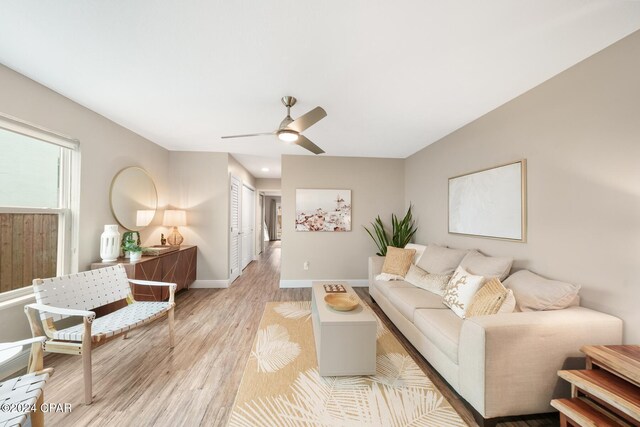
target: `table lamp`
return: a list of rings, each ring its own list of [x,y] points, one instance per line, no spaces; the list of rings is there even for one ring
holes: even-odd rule
[[[164,215],[163,221],[163,225],[173,227],[171,233],[168,235],[167,240],[168,244],[172,246],[180,246],[184,240],[182,235],[179,232],[177,226],[186,226],[186,211],[182,210],[165,210]]]

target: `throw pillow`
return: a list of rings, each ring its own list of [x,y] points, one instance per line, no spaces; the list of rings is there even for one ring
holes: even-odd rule
[[[486,256],[475,250],[468,252],[460,264],[463,268],[472,274],[485,276],[486,277],[496,277],[500,280],[504,280],[509,274],[513,262],[513,258],[505,257],[494,257]]]
[[[404,277],[409,269],[416,251],[413,249],[404,249],[388,246],[385,260],[382,269],[382,273],[392,274]]]
[[[466,313],[466,317],[497,314],[502,306],[506,301],[508,291],[497,278],[493,278],[484,284],[474,296],[472,301]]]
[[[414,256],[413,264],[416,265],[419,261],[423,254],[427,246],[423,245],[410,243],[405,246],[405,249],[415,249],[416,251],[415,255]]]
[[[420,288],[442,296],[444,293],[445,288],[451,277],[450,275],[443,275],[431,274],[414,265],[411,265],[407,274],[406,275],[404,280],[413,285]]]
[[[458,266],[467,253],[467,250],[459,250],[436,245],[428,245],[419,261],[418,260],[417,266],[426,271],[432,274],[451,275]]]
[[[484,278],[480,276],[473,275],[468,272],[462,267],[458,267],[455,271],[446,287],[443,299],[444,304],[451,308],[455,314],[464,319],[469,306],[474,296],[483,284]]]
[[[527,270],[522,270],[513,274],[506,280],[504,284],[513,291],[518,308],[522,311],[531,311],[554,310],[563,309],[574,304],[581,286],[563,282],[547,279]]]

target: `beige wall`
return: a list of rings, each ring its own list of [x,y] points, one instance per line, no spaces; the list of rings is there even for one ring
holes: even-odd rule
[[[91,262],[99,260],[99,240],[104,224],[115,224],[109,205],[109,190],[112,178],[121,169],[128,166],[139,166],[147,170],[156,182],[159,198],[159,204],[162,208],[167,204],[169,178],[166,172],[169,161],[169,152],[153,143],[63,96],[0,64],[0,112],[7,114],[79,140],[81,153],[81,181],[78,262],[80,271],[88,268]],[[21,304],[0,310],[0,324],[11,325],[0,334],[0,342],[25,338],[30,335]],[[159,243],[159,233],[165,230],[157,225],[161,222],[160,215],[156,215],[153,226],[141,233],[145,244]]]
[[[281,189],[281,179],[265,178],[256,178],[256,189],[264,191],[276,191]]]
[[[414,202],[419,221],[418,242],[431,242],[466,248],[477,248],[490,255],[510,255],[516,258],[516,269],[527,268],[549,277],[581,284],[583,305],[619,316],[625,321],[625,340],[629,343],[640,343],[640,283],[637,272],[640,260],[640,31],[630,36],[408,158],[406,162],[406,202]],[[528,163],[528,242],[524,244],[451,235],[447,233],[447,179],[453,176],[525,157]]]
[[[228,229],[229,213],[228,202],[229,198],[228,153],[196,152],[170,152],[171,185],[171,200],[174,207],[187,210],[188,226],[180,228],[186,244],[198,246],[198,262],[197,281],[228,280]]]
[[[362,226],[368,225],[378,214],[388,221],[392,213],[400,214],[405,209],[403,193],[404,183],[404,160],[396,159],[354,158],[319,156],[282,156],[282,190],[283,224],[281,280],[341,279],[362,280],[367,279],[367,255],[375,253],[375,245]],[[295,192],[297,188],[352,189],[352,231],[343,233],[333,232],[295,232]],[[311,266],[307,272],[303,268],[303,262],[308,260]]]
[[[230,174],[235,176],[239,178],[243,183],[243,184],[247,184],[255,189],[256,187],[256,178],[242,165],[231,155],[228,156],[229,159],[228,168]]]

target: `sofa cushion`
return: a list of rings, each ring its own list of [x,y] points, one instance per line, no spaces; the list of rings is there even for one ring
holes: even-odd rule
[[[386,255],[382,270],[382,273],[401,276],[404,277],[413,261],[416,250],[414,249],[405,249],[388,246]]]
[[[410,243],[403,248],[406,249],[414,249],[416,252],[414,256],[413,263],[413,264],[417,264],[424,252],[427,246],[423,245],[411,243]]]
[[[439,295],[443,296],[447,284],[451,277],[450,275],[445,275],[431,274],[420,268],[414,265],[411,265],[405,277],[405,280],[415,286]]]
[[[373,285],[377,291],[387,298],[389,298],[389,290],[396,288],[416,288],[413,285],[405,281],[397,280],[399,281],[384,281],[374,280]]]
[[[516,302],[513,290],[509,289],[507,294],[506,299],[499,309],[498,313],[511,313],[515,311],[516,306]]]
[[[422,256],[416,265],[429,273],[444,275],[451,275],[455,270],[467,253],[467,250],[459,250],[431,244],[427,246]]]
[[[563,309],[576,304],[576,298],[580,289],[580,285],[576,285],[544,278],[528,270],[521,270],[510,276],[504,283],[506,287],[511,289],[514,293],[516,303],[520,311],[556,310]]]
[[[414,317],[414,310],[422,308],[447,309],[442,302],[442,297],[428,291],[413,286],[410,288],[391,288],[388,292],[388,298],[395,308],[403,314],[409,321],[413,321]]]
[[[456,315],[453,311],[449,310],[427,309],[417,309],[414,315],[414,325],[441,351],[452,361],[457,364],[458,362],[458,346],[460,333],[464,320]]]
[[[476,275],[483,276],[487,278],[496,277],[502,281],[508,276],[513,262],[513,258],[507,257],[494,257],[486,256],[475,250],[473,250],[466,254],[466,255],[459,264],[470,273]]]

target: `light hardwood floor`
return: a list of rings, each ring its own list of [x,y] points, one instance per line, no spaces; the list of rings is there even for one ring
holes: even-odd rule
[[[168,347],[168,327],[165,319],[132,331],[126,340],[119,339],[100,347],[93,352],[94,403],[89,406],[83,404],[83,389],[80,357],[54,354],[45,357],[45,366],[55,367],[55,373],[45,388],[45,401],[49,403],[72,403],[71,413],[49,413],[45,418],[48,426],[210,426],[225,425],[266,303],[270,301],[310,300],[310,289],[279,289],[280,244],[274,241],[257,262],[252,262],[229,289],[193,289],[176,296],[176,346],[172,351]],[[424,370],[434,381],[465,420],[472,426],[476,425],[468,409],[393,326],[375,304],[371,304]],[[536,419],[501,423],[501,427],[544,426],[557,425],[557,417],[544,417]],[[357,291],[365,301],[372,303],[365,287]]]

